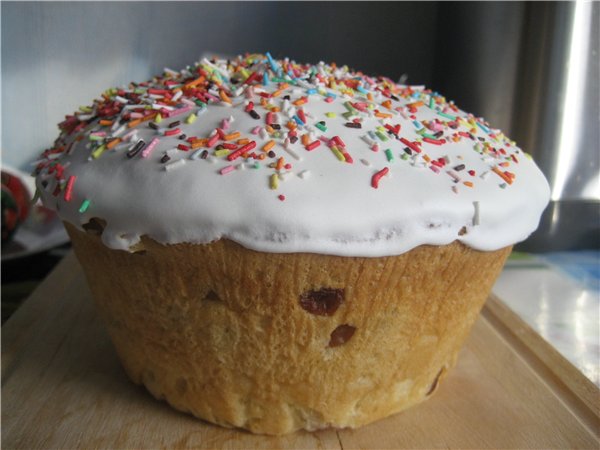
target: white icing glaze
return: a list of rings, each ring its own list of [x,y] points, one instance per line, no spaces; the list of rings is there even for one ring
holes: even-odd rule
[[[387,143],[366,134],[384,123],[401,126],[399,136],[413,142],[421,139],[405,105],[421,99],[426,104],[417,108],[417,121],[449,120],[427,106],[431,93],[417,89],[414,98],[392,99],[392,110],[380,106],[387,98],[363,80],[363,87],[372,93],[375,108],[393,117],[380,119],[368,110],[349,119],[362,118],[362,129],[347,128],[344,102],[368,102],[364,95],[356,90],[353,98],[334,91],[337,97],[329,104],[321,93],[307,94],[308,89],[319,87],[304,80],[269,101],[283,110],[275,115],[283,128],[273,150],[278,157],[259,160],[239,158],[229,162],[224,156],[214,156],[214,145],[206,159],[200,157],[205,147],[187,151],[177,150],[178,144],[190,145],[178,138],[161,135],[174,120],[182,121],[178,128],[189,137],[208,138],[218,126],[229,127],[224,133],[241,132],[241,136],[257,142],[256,155],[272,137],[264,130],[266,110],[259,105],[261,92],[271,93],[279,89],[276,82],[250,89],[232,86],[232,106],[220,101],[202,109],[186,100],[176,108],[190,107],[187,113],[163,119],[156,131],[145,122],[129,130],[121,125],[99,126],[97,118],[85,127],[81,141],[75,140],[79,133],[63,134],[55,147],[65,147],[59,158],[47,151],[46,162],[57,161],[64,167],[62,179],[49,171],[49,164],[40,170],[36,181],[45,205],[58,211],[59,217],[79,227],[95,216],[108,222],[101,239],[108,247],[127,250],[144,234],[162,243],[207,243],[225,237],[254,250],[270,252],[310,252],[348,256],[379,256],[400,254],[423,244],[443,245],[458,240],[477,250],[494,250],[521,241],[534,231],[549,198],[549,187],[541,172],[524,153],[500,137],[496,140],[486,132],[486,126],[462,124],[455,129],[444,127],[443,138],[448,140],[454,133],[474,131],[475,141],[468,137],[439,146],[423,141],[420,155],[401,160],[406,145],[389,135]],[[308,152],[299,140],[293,144],[286,140],[286,122],[299,110],[291,102],[306,95],[310,100],[302,106],[308,122],[297,134],[310,133],[310,142],[319,137],[341,136],[354,163],[341,162],[325,143]],[[104,131],[107,136],[130,136],[134,130],[132,142],[119,144],[96,158],[91,157],[95,143],[89,140],[90,131]],[[500,158],[473,150],[480,137],[508,153]],[[505,168],[515,175],[512,184],[500,187],[505,181],[491,170],[501,162],[510,164]],[[127,159],[125,153],[141,138],[152,149]],[[432,159],[447,157],[448,163],[435,174],[422,157],[426,154]],[[65,199],[65,190],[53,196],[58,182],[63,186],[74,175],[70,202]],[[390,172],[381,178],[377,190],[371,186],[371,177],[386,166]],[[268,166],[282,156],[292,167],[278,171]],[[255,120],[244,108],[250,97],[261,119]],[[463,111],[452,111],[446,102],[439,103],[446,113],[469,119]],[[278,189],[271,189],[271,175],[278,174]],[[225,62],[215,63],[223,77],[227,74]],[[322,132],[314,123],[324,120],[328,131]],[[199,115],[192,124],[185,121],[192,111]],[[336,69],[337,78],[352,78],[341,69]],[[90,200],[86,212],[78,212],[84,199]],[[380,150],[374,153],[367,142],[378,142]],[[390,149],[394,160],[388,161],[384,149]],[[317,71],[327,72],[330,68],[319,64]],[[171,158],[167,163],[160,163],[165,153]],[[220,173],[226,166],[234,166],[225,174]],[[473,187],[464,186],[463,181],[473,182]],[[465,170],[452,169],[463,163]],[[337,118],[325,116],[333,111]],[[406,88],[394,87],[405,94]],[[512,153],[519,162],[509,159]]]

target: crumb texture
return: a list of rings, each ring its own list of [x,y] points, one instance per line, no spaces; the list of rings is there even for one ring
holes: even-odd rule
[[[140,244],[143,251],[132,253],[107,248],[95,232],[86,233],[66,224],[101,314],[128,375],[135,383],[142,384],[157,398],[166,400],[171,406],[219,425],[244,428],[256,433],[281,434],[300,429],[314,430],[326,427],[357,427],[398,412],[431,396],[454,361],[511,248],[490,252],[479,252],[456,242],[442,247],[422,246],[399,256],[373,258],[332,256],[304,253],[274,254],[255,252],[226,239],[204,245],[179,244],[166,246],[144,237]]]

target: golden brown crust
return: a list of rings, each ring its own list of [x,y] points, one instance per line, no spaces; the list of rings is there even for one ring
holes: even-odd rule
[[[137,254],[105,248],[98,236],[66,225],[78,257],[86,273],[93,294],[125,369],[134,382],[144,384],[155,397],[164,399],[178,409],[218,424],[245,428],[257,433],[280,434],[303,428],[311,430],[326,427],[356,427],[398,412],[428,397],[451,366],[511,248],[479,253],[457,242],[442,247],[423,246],[399,256],[374,258],[354,258],[302,253],[274,254],[255,252],[225,239],[206,245],[181,244],[164,246],[144,237]],[[329,302],[320,310],[313,302]],[[310,292],[331,289],[316,297]]]

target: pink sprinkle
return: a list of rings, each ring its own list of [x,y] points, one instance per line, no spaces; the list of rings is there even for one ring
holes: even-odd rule
[[[430,169],[436,173],[439,173],[440,172],[440,168],[432,164],[432,165],[429,166]]]
[[[179,115],[184,114],[192,110],[192,106],[188,106],[182,107],[169,112],[169,117],[171,117]]]
[[[258,126],[254,128],[253,128],[251,132],[252,134],[257,135],[259,134],[260,130],[260,128],[262,127]]]
[[[131,112],[130,114],[130,118],[133,119],[143,118],[144,116],[144,114],[137,112]]]
[[[152,140],[141,153],[141,157],[146,158],[148,157],[154,148],[158,145],[159,141],[159,139],[155,137]]]
[[[326,97],[324,101],[327,103],[332,103],[333,101],[333,97]]]
[[[211,94],[206,92],[205,94],[204,92],[204,96],[216,102],[220,101],[220,99]]]
[[[207,145],[209,148],[214,146],[217,142],[219,138],[219,134],[217,133],[216,133],[210,137],[207,143]]]
[[[230,128],[230,124],[229,119],[223,119],[221,124],[221,128],[224,130],[228,130]]]
[[[268,112],[266,118],[266,123],[267,125],[271,125],[274,121],[274,113],[272,112]]]
[[[231,165],[230,165],[221,169],[220,172],[221,175],[225,175],[235,170],[235,166]]]
[[[378,152],[379,150],[379,146],[378,144],[374,144],[371,146],[371,150],[374,152]]]

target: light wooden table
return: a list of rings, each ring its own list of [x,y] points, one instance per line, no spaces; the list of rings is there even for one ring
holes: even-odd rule
[[[315,433],[298,433],[282,437],[264,437],[211,425],[179,412],[152,398],[144,389],[129,382],[119,364],[107,335],[97,317],[80,266],[70,253],[2,329],[2,448],[44,449],[55,448],[329,448],[346,450],[358,448],[600,448],[600,395],[597,388],[493,296],[489,299],[459,359],[458,365],[444,381],[432,399],[405,412],[357,430],[326,430]]]

